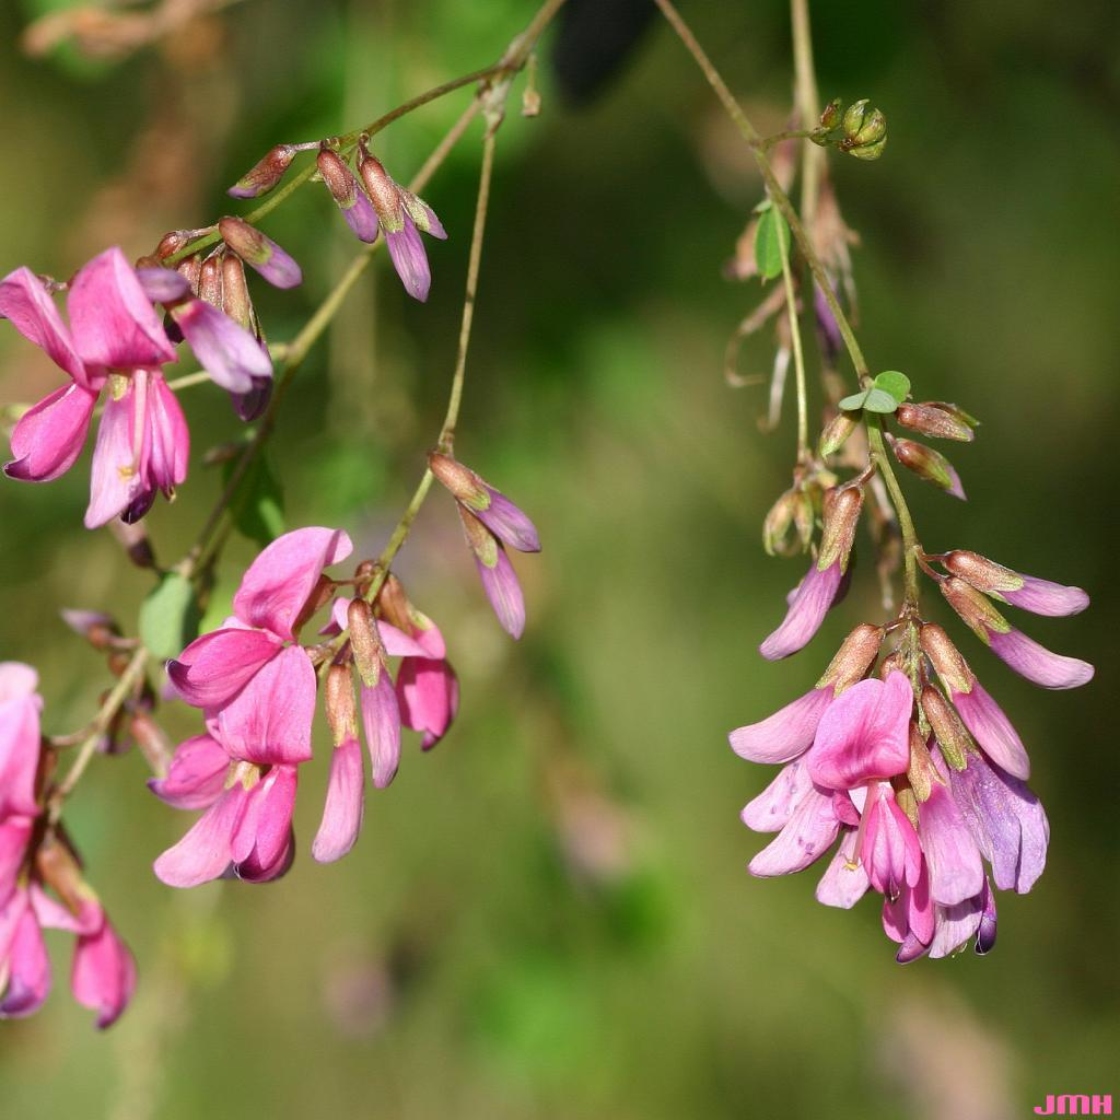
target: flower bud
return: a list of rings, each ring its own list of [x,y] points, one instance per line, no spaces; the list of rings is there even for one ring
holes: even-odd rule
[[[60,615],[68,627],[81,637],[85,638],[95,650],[102,651],[108,650],[113,644],[115,639],[121,636],[120,628],[112,616],[100,612],[72,609],[61,609]]]
[[[202,259],[199,254],[192,254],[176,264],[175,269],[187,280],[190,292],[197,297],[199,290],[201,277]]]
[[[361,682],[368,688],[376,688],[381,672],[385,669],[384,652],[370,605],[361,598],[352,599],[347,609],[347,615],[351,646]]]
[[[927,718],[947,764],[954,770],[961,771],[966,767],[969,753],[977,751],[976,744],[956,711],[938,688],[928,684],[923,689],[920,702],[922,710]]]
[[[378,159],[370,153],[364,138],[359,143],[360,160],[358,166],[359,174],[368,194],[378,218],[387,233],[399,232],[404,226],[404,207],[399,187]]]
[[[353,687],[352,676],[349,665],[331,664],[327,674],[324,688],[326,716],[331,730],[334,746],[339,747],[348,739],[356,739],[358,735],[358,716]]]
[[[790,556],[807,549],[812,536],[813,516],[811,499],[803,491],[791,489],[782,494],[768,513],[763,524],[763,546],[768,555]],[[790,529],[794,530],[791,538]]]
[[[858,486],[845,486],[826,492],[824,502],[824,523],[817,566],[818,570],[823,570],[838,562],[842,573],[847,567],[863,502],[863,489]]]
[[[904,427],[929,437],[951,439],[961,441],[971,441],[975,438],[973,428],[957,414],[947,411],[937,404],[925,403],[921,404],[903,403],[896,410],[895,417],[898,423]]]
[[[429,466],[434,476],[454,497],[474,511],[485,510],[489,504],[489,496],[485,485],[477,474],[455,459],[440,452],[431,452],[428,457]]]
[[[174,748],[168,736],[158,724],[148,714],[135,714],[129,725],[129,732],[152,772],[156,774],[165,775],[168,771]]]
[[[318,171],[347,222],[355,234],[363,242],[372,243],[378,235],[378,221],[376,213],[369,199],[343,159],[333,150],[325,148],[318,153],[317,160]]]
[[[955,497],[965,501],[966,496],[958,474],[946,457],[939,452],[927,446],[905,438],[896,438],[888,434],[887,440],[898,462],[925,480],[930,482]]]
[[[867,112],[868,99],[862,99],[850,106],[844,114],[842,124],[844,138],[839,143],[840,150],[864,160],[878,159],[886,143],[887,127],[884,114],[878,109]]]
[[[821,435],[819,445],[819,455],[823,458],[836,453],[844,444],[860,423],[861,415],[859,411],[846,411],[842,410],[826,425]]]
[[[221,310],[236,323],[260,339],[258,324],[248,288],[243,261],[237,254],[227,254],[222,255],[221,266]]]
[[[956,693],[969,693],[977,679],[943,627],[934,623],[926,623],[920,628],[920,643],[923,651],[930,661],[938,675],[947,688]]]
[[[954,550],[943,557],[942,562],[948,571],[961,578],[978,590],[1003,602],[1040,615],[1061,616],[1077,613],[1089,605],[1088,595],[1081,589],[1023,575],[968,550]]]
[[[254,198],[269,192],[280,182],[299,149],[289,145],[280,144],[275,146],[236,183],[227,193],[234,198]]]
[[[298,265],[281,247],[253,226],[238,217],[226,216],[219,221],[218,228],[225,243],[274,286],[284,290],[301,284],[302,275]]]
[[[199,273],[197,292],[198,298],[216,308],[221,308],[223,303],[224,272],[223,267],[223,256],[229,255],[219,252],[208,255],[202,262]]]
[[[832,687],[836,695],[863,678],[878,654],[884,634],[883,628],[866,623],[862,623],[850,632],[833,658],[826,671],[817,684],[816,688]]]
[[[917,802],[922,803],[929,799],[934,781],[938,780],[929,750],[917,724],[912,720],[909,725],[910,760],[907,772],[907,779]]]
[[[986,644],[990,644],[991,631],[1001,634],[1008,633],[1012,628],[1003,616],[997,611],[988,598],[963,580],[953,576],[939,581],[939,587],[945,599],[966,625]]]
[[[841,99],[837,98],[829,102],[820,116],[819,121],[820,128],[830,131],[834,129],[840,125],[842,117],[842,103]]]
[[[842,129],[847,139],[855,139],[863,125],[867,112],[866,108],[869,103],[869,99],[865,98],[855,102],[847,108],[842,117]]]

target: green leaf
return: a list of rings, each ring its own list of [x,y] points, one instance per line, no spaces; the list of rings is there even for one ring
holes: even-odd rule
[[[283,497],[280,485],[264,457],[259,455],[248,469],[232,502],[232,515],[236,528],[245,536],[263,547],[268,545],[285,531],[283,512]],[[223,481],[228,483],[236,464],[236,458],[223,465]]]
[[[754,244],[756,265],[762,278],[768,280],[781,275],[783,259],[788,255],[790,240],[790,232],[787,222],[778,210],[770,206],[760,214]]]
[[[880,388],[873,387],[849,396],[839,401],[839,406],[842,410],[851,411],[862,409],[868,412],[882,414],[889,414],[895,412],[900,402],[890,393]]]
[[[141,639],[154,656],[164,659],[176,656],[197,636],[200,614],[192,584],[180,574],[171,572],[163,576],[159,584],[145,598],[139,611],[139,631]]]
[[[879,373],[874,380],[874,386],[891,395],[899,405],[904,403],[910,393],[911,383],[905,375],[898,371],[889,370]]]

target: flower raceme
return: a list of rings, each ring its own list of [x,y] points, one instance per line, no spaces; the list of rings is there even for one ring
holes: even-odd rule
[[[334,744],[326,808],[311,854],[321,863],[342,857],[355,842],[361,823],[364,788],[359,740],[365,736],[375,788],[388,787],[399,765],[401,725],[420,731],[427,750],[447,731],[457,708],[458,688],[438,627],[410,605],[395,577],[386,578],[375,609],[361,597],[335,600],[331,621],[321,632],[335,641],[309,650],[299,643],[299,630],[330,598],[336,585],[323,571],[351,554],[350,538],[340,530],[312,526],[283,535],[267,547],[248,568],[233,601],[234,614],[220,629],[196,639],[167,667],[171,684],[181,699],[203,711],[207,731],[179,745],[166,776],[150,782],[151,790],[174,807],[206,811],[185,836],[154,863],[157,877],[172,886],[189,887],[229,873],[250,881],[268,881],[286,872],[294,852],[291,824],[300,767],[312,758],[311,733],[318,688],[315,663],[331,656],[325,675],[325,704]],[[357,669],[361,708],[355,703],[352,670]],[[395,685],[387,658],[401,658]]]
[[[9,477],[27,481],[49,481],[70,470],[83,448],[98,400],[104,404],[93,456],[90,502],[84,518],[88,529],[103,525],[118,515],[131,522],[143,516],[160,490],[169,497],[186,476],[190,437],[182,410],[163,378],[162,367],[178,358],[154,305],[164,303],[211,378],[232,393],[244,393],[273,372],[268,355],[254,337],[216,309],[191,296],[186,279],[169,269],[133,269],[117,247],[100,254],[78,271],[68,286],[69,326],[64,323],[43,281],[23,267],[0,280],[0,317],[9,319],[19,332],[42,349],[72,380],[29,409],[14,426],[11,439],[13,458],[4,468]]]

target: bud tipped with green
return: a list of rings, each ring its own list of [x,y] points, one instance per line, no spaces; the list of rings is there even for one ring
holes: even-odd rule
[[[368,688],[376,688],[381,674],[386,669],[384,651],[370,604],[363,599],[355,598],[348,604],[347,617],[351,647],[361,683]]]
[[[884,634],[883,628],[864,623],[857,626],[846,638],[816,685],[819,690],[830,686],[836,695],[864,678],[878,654]]]
[[[331,665],[327,673],[324,690],[326,716],[330,727],[334,746],[340,748],[348,739],[358,739],[358,716],[353,687],[352,675],[349,665],[336,663]]]
[[[974,740],[956,711],[938,688],[928,684],[923,688],[920,704],[939,744],[944,758],[952,769],[960,771],[966,767],[969,753],[977,750]]]
[[[841,410],[831,419],[822,432],[819,444],[819,455],[824,458],[836,453],[844,444],[859,425],[862,414],[858,411],[847,411]]]
[[[819,127],[827,131],[832,131],[841,124],[843,107],[841,98],[835,98],[827,104],[819,119]]]
[[[955,497],[966,501],[966,496],[958,473],[946,457],[939,452],[923,444],[908,439],[892,437],[888,432],[887,440],[898,462],[922,478]]]
[[[347,223],[356,236],[365,243],[371,243],[376,240],[379,228],[378,218],[371,201],[347,165],[336,152],[324,147],[317,156],[317,168]]]
[[[221,308],[223,303],[223,294],[224,280],[222,259],[225,254],[218,252],[208,256],[202,261],[199,273],[197,294],[200,299],[214,307]]]
[[[844,113],[841,127],[844,135],[838,145],[840,150],[860,159],[867,160],[877,159],[885,146],[887,135],[887,127],[884,114],[878,109],[867,111],[868,99],[861,99],[850,106]]]
[[[955,411],[951,412],[937,403],[902,403],[896,411],[895,417],[899,425],[929,437],[971,442],[975,437],[972,426]]]
[[[926,623],[920,629],[920,643],[923,651],[930,661],[941,680],[951,692],[968,694],[976,682],[975,676],[944,628],[934,623]]]
[[[281,181],[299,148],[293,146],[280,144],[275,146],[232,187],[226,192],[231,196],[237,198],[254,198],[269,192]]]
[[[526,514],[499,491],[485,482],[481,477],[453,458],[440,452],[431,452],[429,456],[429,466],[436,479],[447,488],[459,503],[473,514],[504,544],[523,552],[538,552],[541,548],[537,530]]]
[[[219,221],[218,228],[223,239],[230,248],[274,286],[283,289],[293,288],[301,283],[302,277],[301,271],[294,259],[277,244],[253,226],[238,217],[226,216]]]
[[[404,227],[405,212],[399,186],[388,173],[381,162],[369,152],[364,138],[358,142],[360,157],[358,165],[359,174],[371,201],[379,221],[387,234],[400,232]]]
[[[846,572],[863,502],[863,489],[858,486],[846,486],[826,492],[824,502],[824,523],[817,565],[817,570],[822,571],[838,563],[841,572]]]
[[[1000,634],[1007,634],[1012,628],[987,597],[962,579],[952,576],[939,580],[939,587],[945,599],[966,625],[986,644],[990,644],[990,635],[993,631]]]

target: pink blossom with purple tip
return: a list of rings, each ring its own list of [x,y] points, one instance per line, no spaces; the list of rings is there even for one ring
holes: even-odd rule
[[[1022,574],[968,550],[955,550],[944,555],[943,561],[947,570],[963,579],[978,591],[1029,612],[1045,616],[1066,616],[1079,613],[1089,606],[1089,595],[1079,587],[1063,585],[1047,580]]]
[[[991,629],[988,633],[988,643],[993,651],[1015,672],[1041,687],[1052,689],[1070,689],[1087,683],[1093,678],[1095,670],[1092,665],[1080,659],[1054,653],[1012,627],[1005,634]]]
[[[71,974],[71,988],[73,996],[78,1003],[97,1012],[96,1026],[100,1029],[106,1029],[116,1021],[130,1002],[135,989],[137,976],[135,960],[128,948],[116,932],[102,908],[98,905],[100,920],[96,929],[89,932],[78,932]]]

